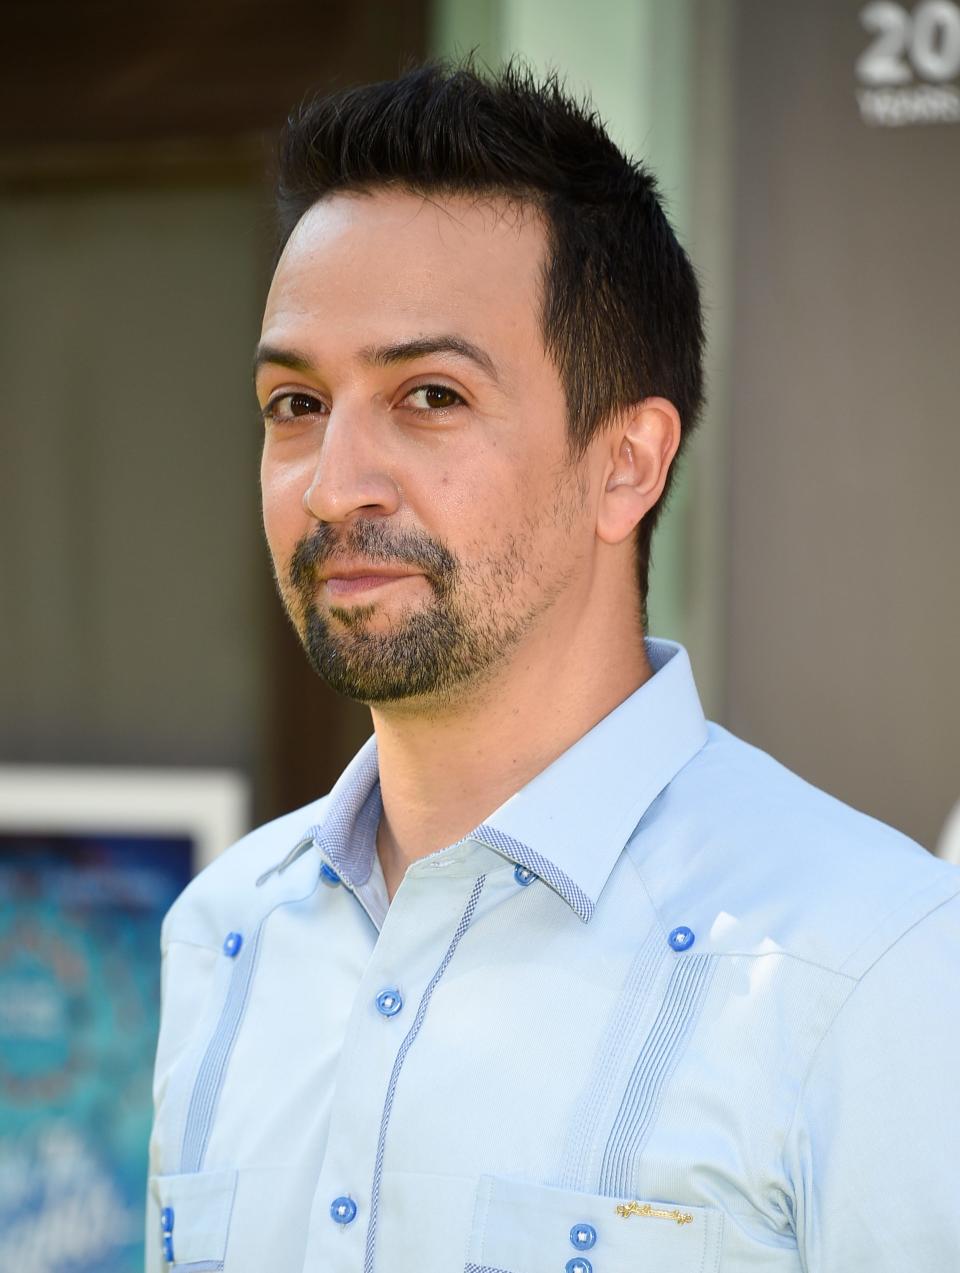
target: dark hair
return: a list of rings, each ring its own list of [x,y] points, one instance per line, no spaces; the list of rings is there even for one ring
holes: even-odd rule
[[[665,215],[652,173],[624,156],[609,138],[594,108],[571,98],[555,74],[538,82],[530,71],[512,62],[495,75],[482,75],[469,58],[460,64],[428,63],[390,81],[317,96],[289,117],[280,141],[277,197],[281,250],[301,216],[320,199],[338,192],[392,186],[428,195],[500,196],[536,206],[545,222],[549,240],[541,312],[542,335],[565,388],[571,453],[582,455],[590,438],[620,410],[655,394],[673,402],[683,424],[681,447],[695,424],[703,401],[703,328],[696,274]],[[674,464],[661,500],[638,525],[637,564],[644,627],[652,532],[673,481]]]

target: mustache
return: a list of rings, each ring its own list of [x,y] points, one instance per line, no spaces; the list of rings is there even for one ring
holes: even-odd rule
[[[291,556],[289,574],[291,585],[302,595],[313,589],[320,569],[328,563],[359,557],[376,564],[398,563],[415,567],[424,573],[439,595],[448,592],[457,571],[457,559],[441,542],[419,530],[389,530],[381,520],[358,520],[346,529],[322,521],[313,533],[300,540]]]

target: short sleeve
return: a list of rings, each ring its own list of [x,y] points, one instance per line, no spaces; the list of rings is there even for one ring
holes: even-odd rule
[[[795,1229],[804,1273],[900,1273],[916,1269],[960,1269],[960,896],[954,896],[913,925],[862,975],[838,1013],[812,1060],[785,1145],[785,1168],[792,1185]]]

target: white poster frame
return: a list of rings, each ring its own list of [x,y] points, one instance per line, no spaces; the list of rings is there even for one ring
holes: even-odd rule
[[[186,769],[109,767],[0,765],[0,832],[91,833],[189,837],[194,846],[193,872],[199,871],[250,829],[250,795],[248,779],[236,771],[221,769]]]

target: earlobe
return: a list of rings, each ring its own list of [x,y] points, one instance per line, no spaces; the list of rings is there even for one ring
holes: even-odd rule
[[[652,398],[644,400],[624,415],[609,435],[609,466],[598,516],[597,534],[604,541],[613,544],[621,543],[631,535],[640,521],[660,499],[680,441],[680,419],[675,407],[667,399]]]

